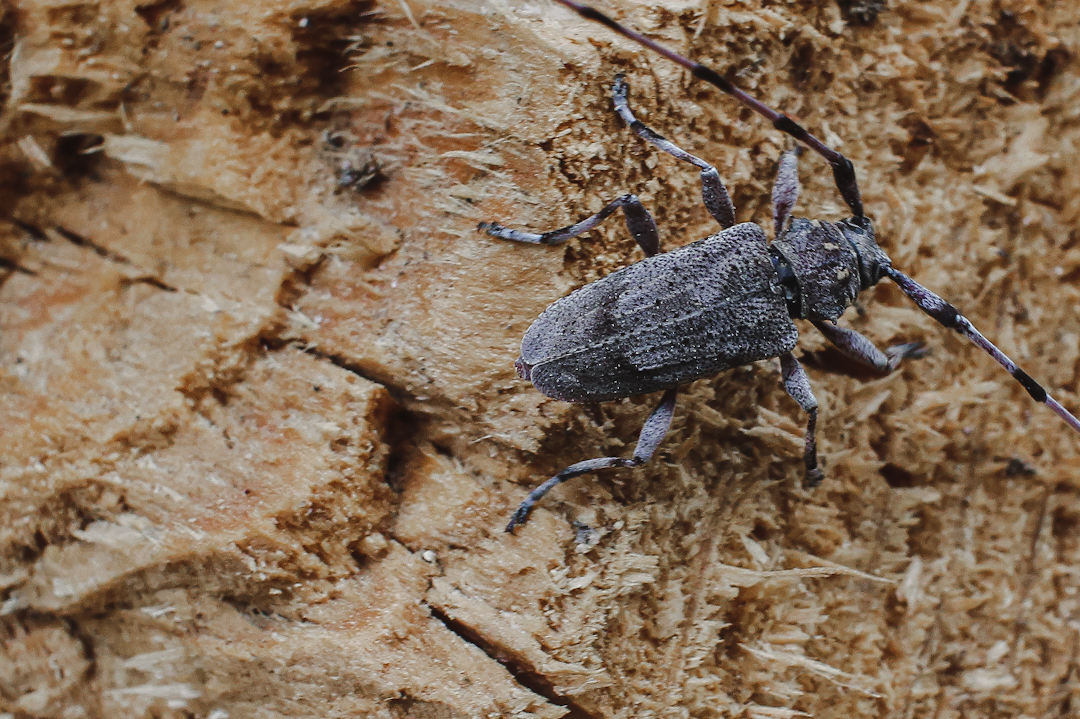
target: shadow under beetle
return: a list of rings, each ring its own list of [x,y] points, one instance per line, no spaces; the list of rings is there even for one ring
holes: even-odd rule
[[[790,217],[799,193],[797,163],[802,147],[782,154],[772,196],[775,240],[769,245],[762,229],[753,223],[736,224],[733,204],[716,168],[678,147],[636,120],[628,104],[628,85],[617,75],[612,91],[614,108],[635,134],[668,154],[699,167],[704,204],[722,231],[667,253],[660,253],[658,232],[653,219],[635,195],[627,194],[614,200],[596,214],[568,227],[540,234],[509,229],[493,223],[481,223],[480,229],[497,238],[548,245],[559,244],[590,230],[619,209],[646,259],[583,287],[552,304],[527,330],[515,369],[546,396],[569,402],[602,402],[664,390],[660,403],[645,422],[632,458],[604,457],[575,463],[534,489],[516,510],[505,531],[525,523],[536,502],[559,483],[602,468],[639,466],[650,459],[670,427],[679,386],[721,371],[763,359],[779,357],[784,388],[809,416],[804,453],[806,487],[816,487],[824,478],[817,461],[815,436],[818,406],[805,372],[792,353],[798,338],[793,319],[808,319],[843,354],[883,373],[893,371],[902,359],[924,354],[920,343],[901,344],[882,352],[861,334],[834,323],[859,294],[887,276],[931,318],[969,338],[1012,374],[1036,401],[1046,404],[1078,432],[1080,422],[982,334],[950,304],[899,271],[876,242],[872,223],[865,215],[852,163],[786,116],[771,109],[708,68],[671,51],[592,8],[571,0],[556,0],[587,19],[594,20],[677,63],[771,121],[774,126],[823,157],[832,167],[836,186],[853,216],[837,223]]]

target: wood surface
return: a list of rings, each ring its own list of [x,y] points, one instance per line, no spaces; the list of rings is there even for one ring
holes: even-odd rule
[[[636,192],[654,213],[667,249],[716,231],[700,200],[696,171],[634,138],[610,109],[610,81],[625,72],[638,117],[721,170],[742,220],[770,225],[769,190],[786,137],[683,71],[547,0],[13,1],[0,10],[0,718],[161,717],[597,718],[694,717],[1067,717],[1080,713],[1080,438],[975,347],[935,324],[885,281],[840,321],[884,345],[921,340],[932,352],[883,378],[847,363],[805,324],[799,350],[822,408],[819,440],[827,479],[813,492],[801,488],[803,416],[780,386],[777,363],[765,361],[697,382],[682,392],[671,433],[650,466],[580,478],[554,491],[515,536],[501,530],[528,489],[572,462],[630,451],[656,396],[586,407],[546,400],[512,369],[524,329],[553,300],[642,256],[617,218],[560,248],[514,245],[475,232],[482,219],[542,231],[579,219],[621,193]],[[837,2],[603,0],[604,10],[711,67],[804,124],[853,159],[881,244],[901,270],[943,295],[1074,412],[1080,403],[1080,3],[1025,0],[845,0]],[[819,157],[803,156],[800,215],[838,220],[845,210]]]

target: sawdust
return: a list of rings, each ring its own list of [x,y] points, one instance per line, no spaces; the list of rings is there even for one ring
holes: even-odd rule
[[[527,488],[580,458],[630,452],[653,397],[583,408],[547,400],[512,372],[522,332],[553,299],[641,257],[617,220],[561,248],[514,246],[475,233],[481,219],[537,230],[556,228],[631,190],[654,212],[666,248],[704,237],[716,227],[700,203],[696,172],[634,139],[609,108],[610,80],[626,72],[639,118],[721,169],[742,220],[770,226],[769,190],[785,137],[677,68],[548,2],[517,0],[304,0],[290,4],[22,2],[0,7],[0,184],[0,711],[14,717],[631,717],[1072,716],[1079,706],[1080,468],[1079,439],[986,356],[921,313],[885,282],[842,321],[880,344],[925,341],[932,353],[883,378],[852,368],[806,325],[799,352],[823,409],[819,439],[827,480],[814,492],[800,488],[803,417],[780,387],[770,361],[697,382],[682,393],[672,432],[649,467],[578,479],[552,493],[515,537],[500,531]],[[855,162],[868,212],[896,266],[951,301],[1071,410],[1080,407],[1080,6],[1029,0],[897,3],[625,2],[604,6],[636,27],[710,65],[836,145]],[[804,157],[799,215],[837,220],[844,209],[821,160]]]

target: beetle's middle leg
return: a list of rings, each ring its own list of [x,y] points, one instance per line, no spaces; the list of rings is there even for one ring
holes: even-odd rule
[[[615,109],[633,132],[643,139],[676,158],[693,164],[701,170],[702,195],[705,206],[714,219],[725,229],[735,225],[735,210],[729,194],[715,167],[703,160],[683,150],[639,121],[630,110],[627,100],[628,86],[623,75],[619,74],[615,80],[612,91],[612,98]]]
[[[520,505],[513,515],[505,530],[509,533],[526,522],[535,504],[554,487],[568,480],[586,473],[606,468],[619,467],[636,467],[649,461],[668,432],[674,412],[678,388],[666,390],[660,403],[644,423],[632,458],[606,457],[587,460],[573,464],[534,489]]]
[[[807,375],[799,362],[789,351],[780,356],[783,382],[787,392],[809,416],[805,440],[804,461],[806,470],[804,486],[812,488],[820,484],[824,476],[817,463],[816,440],[816,428],[818,413],[818,403],[814,395]]]
[[[868,338],[853,330],[837,326],[827,322],[813,321],[814,326],[844,355],[860,363],[884,373],[892,372],[904,358],[920,358],[927,354],[926,346],[919,342],[907,343],[891,346],[884,352],[877,348]]]
[[[617,198],[604,207],[600,212],[570,226],[543,233],[534,233],[510,229],[493,222],[481,222],[477,228],[490,235],[502,239],[537,244],[552,245],[559,244],[593,229],[618,209],[622,209],[627,227],[638,244],[648,257],[659,253],[659,234],[653,218],[636,195],[627,194]]]

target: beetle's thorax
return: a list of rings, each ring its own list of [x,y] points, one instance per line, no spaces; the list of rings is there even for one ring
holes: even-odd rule
[[[794,217],[783,232],[769,247],[787,298],[789,312],[793,318],[821,321],[835,321],[855,300],[859,292],[872,286],[884,276],[884,269],[892,263],[876,242],[871,221],[864,217],[847,219],[837,223]]]

